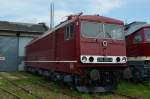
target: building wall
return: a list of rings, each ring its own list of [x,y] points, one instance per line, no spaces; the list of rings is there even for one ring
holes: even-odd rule
[[[32,37],[19,37],[19,43],[18,56],[19,62],[18,60],[18,64],[19,68],[18,66],[19,70],[23,70],[24,68],[24,62],[25,50],[25,46],[34,38]]]
[[[19,33],[21,35],[17,36],[16,34],[19,34],[16,32],[17,33],[13,32],[1,32],[0,30],[0,71],[13,71],[22,70],[24,66],[24,63],[25,49],[24,49],[27,44],[32,40],[33,40],[33,38],[37,37],[40,35],[35,35],[31,33]]]
[[[0,63],[0,71],[16,71],[17,69],[17,42],[18,44],[17,39],[17,37],[13,36],[0,36],[0,58],[1,56]]]

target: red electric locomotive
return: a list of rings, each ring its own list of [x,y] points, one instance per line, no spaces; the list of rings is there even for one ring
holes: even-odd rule
[[[120,73],[127,67],[126,63],[127,59],[126,57],[124,27],[124,22],[114,19],[97,15],[70,15],[66,21],[62,22],[57,26],[53,29],[49,31],[26,46],[26,68],[28,71],[35,72],[45,75],[58,80],[63,81],[76,87],[78,91],[85,92],[102,92],[114,90],[116,86]]]
[[[131,78],[135,80],[136,81],[150,81],[150,24],[148,24],[144,22],[134,22],[128,25],[127,26],[127,30],[126,28],[127,32],[126,39],[127,48],[128,64],[130,69],[130,73],[132,73],[132,74]]]

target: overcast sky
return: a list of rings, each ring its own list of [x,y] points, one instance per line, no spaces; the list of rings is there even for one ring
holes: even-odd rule
[[[75,13],[84,12],[84,14],[99,14],[101,15],[119,19],[123,21],[129,22],[136,21],[146,21],[150,23],[150,11],[149,13],[150,5],[150,0],[53,0],[53,1],[55,5],[55,25],[59,23],[62,19],[63,21],[67,15]],[[33,23],[45,22],[45,23],[49,24],[50,6],[50,4],[51,0],[0,0],[0,21],[28,22]]]

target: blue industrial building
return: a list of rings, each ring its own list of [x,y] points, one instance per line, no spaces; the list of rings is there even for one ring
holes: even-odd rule
[[[23,59],[24,61],[24,54],[25,56],[24,48],[30,41],[44,33],[44,32],[48,30],[48,27],[43,23],[36,24],[22,23],[10,22],[4,21],[0,21],[0,71],[15,71],[23,69],[24,64]]]

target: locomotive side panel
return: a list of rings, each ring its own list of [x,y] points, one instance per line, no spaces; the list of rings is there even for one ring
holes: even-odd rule
[[[53,60],[55,59],[54,54],[54,49],[55,51],[54,46],[54,42],[55,42],[53,38],[54,36],[52,35],[54,35],[52,32],[51,34],[47,36],[42,39],[38,40],[38,41],[31,44],[26,47],[26,56],[27,54],[26,59],[27,62],[28,60],[27,64],[26,62],[27,66],[42,68],[43,67],[48,68],[49,66],[47,62],[43,62],[46,61]]]
[[[55,56],[56,62],[55,66],[57,67],[56,70],[58,71],[65,72],[69,72],[67,73],[71,72],[70,69],[70,64],[74,63],[75,61],[76,63],[76,50],[75,35],[74,30],[71,31],[71,29],[70,31],[71,27],[70,25],[74,24],[73,23],[71,23],[56,31],[55,36],[56,37],[55,42]],[[72,28],[75,28],[74,25],[73,26]],[[70,34],[71,33],[73,34]]]
[[[71,31],[71,29],[70,25],[71,24],[67,25],[54,31],[55,32],[51,33],[45,37],[31,44],[26,47],[26,60],[29,61],[25,64],[28,66],[35,67],[35,68],[50,69],[61,72],[71,72],[70,69],[70,65],[73,65],[71,64],[76,63],[76,46],[75,35],[74,30]],[[71,34],[66,34],[66,32],[71,32],[73,33]],[[75,28],[74,25],[72,27],[73,29]],[[71,36],[73,37],[70,37]]]

